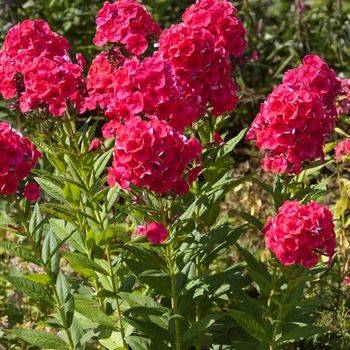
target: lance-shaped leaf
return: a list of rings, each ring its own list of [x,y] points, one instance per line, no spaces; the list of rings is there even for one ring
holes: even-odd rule
[[[31,329],[13,329],[8,331],[9,333],[14,335],[26,342],[41,349],[68,349],[67,344],[59,337],[53,334],[39,331]]]
[[[13,276],[9,276],[5,279],[10,283],[17,289],[30,297],[36,301],[43,302],[48,304],[52,304],[53,301],[51,296],[50,296],[49,292],[45,286],[41,284],[35,282],[22,277]]]
[[[62,272],[59,272],[56,283],[56,289],[58,298],[61,305],[61,311],[63,311],[64,316],[63,323],[66,327],[70,327],[72,323],[73,319],[74,311],[74,300],[70,286]]]

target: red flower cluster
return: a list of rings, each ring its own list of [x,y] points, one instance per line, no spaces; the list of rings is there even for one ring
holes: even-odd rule
[[[333,129],[336,115],[335,98],[339,92],[339,84],[333,71],[317,56],[306,56],[301,66],[286,73],[282,84],[275,88],[262,105],[259,112],[254,121],[248,134],[248,139],[255,139],[258,147],[266,152],[263,164],[264,170],[279,173],[297,174],[301,172],[304,161],[311,161],[323,156],[323,146],[327,137]]]
[[[41,155],[35,146],[25,137],[13,130],[10,125],[4,122],[0,122],[0,150],[1,154],[0,165],[0,193],[4,195],[10,195],[16,192],[17,189],[20,182],[29,175],[30,170],[35,166],[37,160]]]
[[[53,116],[61,116],[66,110],[68,100],[76,105],[81,100],[80,89],[84,84],[81,65],[72,63],[69,57],[69,46],[66,39],[51,31],[49,26],[44,20],[26,20],[11,29],[7,34],[0,55],[0,92],[5,99],[19,98],[20,109],[24,113],[32,109],[41,108],[47,109]]]
[[[182,194],[187,192],[191,182],[195,180],[198,174],[197,167],[189,171],[189,165],[199,157],[201,152],[201,147],[198,141],[194,139],[188,139],[171,128],[166,122],[155,119],[144,121],[139,118],[133,118],[124,125],[120,125],[116,130],[116,142],[114,152],[114,160],[112,166],[109,170],[108,182],[110,186],[114,186],[117,182],[122,188],[128,188],[131,183],[136,186],[148,189],[160,194],[172,191],[178,194]]]
[[[216,0],[216,2],[202,4],[206,10],[214,20],[220,15],[227,18],[227,24],[223,18],[215,29],[213,23],[206,28],[198,25],[182,23],[173,26],[162,33],[159,42],[159,49],[151,56],[140,62],[137,58],[126,59],[118,49],[112,49],[97,56],[89,71],[87,82],[88,97],[86,103],[86,108],[91,109],[100,108],[108,118],[124,121],[137,116],[155,116],[159,119],[168,121],[176,130],[182,131],[196,120],[204,115],[207,104],[211,104],[213,114],[218,115],[231,110],[236,106],[238,100],[237,95],[238,87],[231,75],[233,70],[229,57],[229,48],[225,49],[223,43],[231,35],[232,30],[237,30],[236,36],[240,36],[244,44],[244,39],[239,30],[232,27],[236,12],[235,8],[226,1]],[[106,8],[122,6],[125,1],[120,1],[113,4],[105,3]],[[113,21],[120,22],[118,11],[114,11]],[[241,52],[245,47],[242,43],[239,50],[235,45],[236,49]]]
[[[197,2],[186,10],[182,17],[183,21],[188,25],[202,27],[209,31],[214,36],[216,47],[223,47],[228,52],[230,56],[238,57],[242,55],[245,50],[246,46],[245,36],[246,32],[241,21],[237,18],[237,10],[228,0],[197,0]]]
[[[169,234],[168,231],[164,225],[158,222],[153,222],[146,225],[140,225],[136,231],[136,235],[138,235],[145,236],[150,243],[154,245],[158,245],[164,243],[168,237]]]
[[[87,80],[87,88],[89,95],[86,101],[86,107],[91,110],[98,108],[104,111],[107,117],[121,121],[129,119],[141,114],[156,115],[160,119],[166,119],[176,130],[182,130],[204,114],[204,108],[200,102],[200,98],[189,88],[177,82],[168,62],[164,61],[158,53],[140,62],[135,58],[127,59],[116,49],[112,49],[107,52],[102,53],[97,56],[90,67]]]
[[[168,61],[174,70],[176,76],[179,80],[181,86],[185,86],[189,87],[193,94],[200,97],[200,102],[204,109],[207,103],[211,104],[213,108],[212,113],[217,116],[226,111],[232,110],[236,106],[238,99],[236,95],[238,87],[231,75],[233,70],[226,51],[221,48],[216,47],[213,35],[208,31],[200,27],[195,27],[180,23],[163,32],[160,37],[159,46],[159,51],[164,59]]]
[[[283,84],[288,86],[296,90],[301,88],[316,94],[321,99],[330,118],[334,118],[337,114],[335,104],[335,100],[339,93],[341,85],[334,71],[328,67],[328,66],[318,55],[308,55],[304,57],[302,64],[298,67],[287,71],[284,75]],[[331,128],[333,128],[333,122],[332,124]]]
[[[148,40],[159,35],[162,32],[160,26],[153,20],[151,16],[141,4],[134,0],[119,0],[113,3],[105,2],[103,7],[98,13],[96,20],[97,28],[94,43],[97,46],[102,46],[108,42],[113,43],[119,43],[124,44],[127,51],[135,55],[141,55],[148,49]]]
[[[335,148],[335,152],[336,160],[338,161],[342,161],[350,157],[350,139],[346,139],[337,144]]]
[[[283,265],[291,265],[298,264],[308,268],[315,266],[318,261],[318,254],[323,253],[331,259],[334,254],[336,244],[333,220],[332,214],[326,206],[313,202],[303,205],[296,201],[287,201],[280,208],[277,215],[269,218],[263,230],[266,241],[266,247],[272,251]]]

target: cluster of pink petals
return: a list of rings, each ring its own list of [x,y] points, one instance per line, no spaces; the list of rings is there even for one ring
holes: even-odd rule
[[[334,128],[336,116],[335,99],[339,91],[339,84],[333,70],[329,68],[322,59],[314,55],[305,57],[301,66],[286,73],[282,84],[277,86],[262,105],[258,114],[253,122],[248,134],[248,139],[254,139],[259,149],[266,151],[263,163],[264,170],[279,173],[297,174],[301,172],[305,161],[312,161],[323,156],[323,147],[327,137]]]
[[[92,110],[98,108],[104,111],[105,115],[111,119],[122,121],[130,119],[137,115],[157,115],[158,119],[167,120],[176,130],[182,130],[204,114],[204,107],[201,103],[201,99],[194,92],[191,88],[177,81],[168,62],[162,59],[157,51],[153,56],[140,62],[137,58],[126,59],[117,49],[111,49],[107,52],[103,52],[96,57],[90,68],[87,79],[87,87],[88,95],[86,102],[87,109]]]
[[[33,109],[42,108],[55,116],[61,116],[66,111],[68,101],[76,105],[81,102],[80,90],[84,84],[81,65],[71,62],[69,55],[69,46],[66,39],[51,31],[49,26],[44,20],[26,20],[10,29],[6,36],[3,47],[0,51],[0,92],[5,99],[18,98],[21,111],[25,113]]]
[[[94,42],[95,46],[102,46],[107,43],[119,43],[125,45],[125,49],[130,53],[138,56],[143,54],[148,49],[148,41],[154,37],[157,37],[161,32],[161,27],[153,20],[151,16],[142,5],[135,0],[119,0],[113,3],[105,2],[102,8],[98,13],[96,20],[97,27]]]
[[[188,25],[201,27],[209,31],[213,36],[217,47],[223,47],[228,52],[230,56],[239,57],[242,55],[246,48],[246,44],[245,37],[246,31],[242,23],[237,16],[237,10],[231,3],[225,0],[197,0],[196,3],[188,8],[182,17],[183,21]]]
[[[200,27],[189,26],[183,23],[179,23],[166,30],[161,34],[159,42],[159,51],[163,58],[170,63],[181,85],[189,87],[195,95],[200,97],[200,103],[204,108],[209,102],[213,108],[212,113],[216,116],[220,115],[226,111],[232,110],[236,105],[238,101],[237,92],[239,88],[232,77],[233,68],[226,52],[223,48],[216,48],[214,36],[208,31]]]
[[[213,25],[206,28],[194,23],[190,24],[180,23],[162,32],[159,39],[159,49],[151,56],[141,61],[135,57],[129,58],[124,57],[118,49],[112,48],[98,55],[93,62],[88,74],[87,83],[88,97],[86,101],[86,108],[90,110],[101,109],[107,117],[114,120],[125,121],[136,116],[155,116],[161,120],[165,120],[177,130],[182,131],[195,121],[204,116],[207,105],[211,105],[213,115],[217,116],[234,108],[238,101],[237,93],[239,88],[232,76],[233,67],[230,61],[230,55],[229,51],[222,42],[231,31],[225,27],[224,20],[214,29]],[[235,18],[236,9],[226,0],[216,0],[217,6],[202,3],[207,12],[212,14],[212,19],[217,18],[219,11],[229,22]],[[237,30],[237,34],[244,41],[244,35]],[[118,28],[122,25],[113,17]],[[124,2],[119,0],[115,5]],[[241,44],[240,52],[244,49]]]
[[[189,139],[177,132],[165,122],[157,119],[153,119],[146,121],[137,118],[133,118],[124,125],[120,125],[116,130],[116,140],[114,152],[114,158],[112,166],[109,170],[108,181],[109,185],[113,186],[117,183],[123,188],[129,188],[130,184],[153,191],[159,194],[164,194],[169,192],[173,192],[177,194],[183,194],[187,192],[189,188],[189,184],[198,178],[198,166],[190,170],[190,165],[198,159],[201,153],[201,147],[199,143],[196,139]]]
[[[325,107],[327,113],[330,117],[334,118],[337,114],[335,103],[335,99],[339,94],[341,85],[334,71],[317,55],[308,55],[304,57],[302,64],[298,67],[290,70],[285,73],[283,79],[283,84],[289,86],[295,90],[300,89],[304,89],[316,94],[322,101]]]
[[[309,204],[303,205],[296,201],[287,201],[280,207],[277,216],[269,218],[263,230],[266,242],[266,247],[271,250],[282,264],[287,266],[296,264],[304,266],[306,268],[310,268],[316,265],[320,254],[326,255],[331,259],[334,254],[336,244],[333,219],[332,214],[328,208],[315,202],[310,202]]]
[[[341,84],[341,90],[337,100],[337,106],[338,114],[341,115],[349,115],[350,113],[350,79],[339,79],[339,80]]]
[[[30,171],[35,165],[38,159],[41,155],[35,146],[30,142],[28,138],[24,137],[13,129],[7,122],[0,122],[0,151],[1,155],[0,164],[0,193],[4,195],[11,195],[15,193],[21,181],[29,175]]]
[[[350,158],[350,139],[346,139],[337,144],[335,148],[335,156],[337,161],[342,161]]]
[[[142,225],[138,226],[136,233],[136,236],[145,236],[150,243],[154,245],[158,245],[164,243],[168,237],[169,233],[167,229],[162,223],[157,222],[153,222],[146,225]]]

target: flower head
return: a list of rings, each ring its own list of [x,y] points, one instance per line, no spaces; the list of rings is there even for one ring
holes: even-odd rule
[[[182,16],[183,21],[188,25],[201,27],[207,29],[213,36],[217,47],[222,47],[228,52],[230,56],[238,57],[242,55],[245,50],[246,46],[245,36],[246,32],[242,23],[237,16],[237,10],[228,0],[197,0],[195,4],[189,7]]]
[[[108,181],[111,187],[117,183],[123,188],[127,188],[132,184],[139,187],[148,189],[157,193],[162,194],[169,192],[174,192],[178,194],[182,194],[187,192],[189,188],[189,177],[190,165],[199,158],[201,151],[201,147],[198,141],[194,139],[189,139],[177,132],[165,122],[154,119],[144,121],[139,118],[133,118],[124,125],[120,125],[116,130],[116,140],[114,152],[114,160],[112,166],[109,170]],[[191,177],[192,181],[196,180]]]
[[[333,129],[337,115],[334,103],[339,87],[334,72],[317,56],[307,56],[300,67],[289,71],[284,76],[283,83],[277,86],[262,105],[248,133],[248,139],[254,139],[259,149],[266,151],[263,163],[264,170],[279,173],[297,174],[301,172],[305,161],[312,161],[323,156],[323,149],[326,139]]]
[[[113,3],[105,2],[102,8],[98,13],[96,20],[97,27],[94,42],[95,46],[102,46],[108,42],[111,43],[119,43],[125,45],[126,50],[132,54],[138,56],[143,54],[147,49],[149,40],[159,35],[161,31],[159,24],[154,21],[151,16],[142,5],[135,0],[119,0]]]
[[[142,225],[137,228],[136,235],[138,235],[145,236],[150,243],[154,245],[158,245],[164,243],[168,237],[169,234],[168,231],[164,225],[158,222],[153,222],[146,225]]]
[[[280,207],[277,216],[269,218],[263,230],[265,237],[266,247],[272,251],[283,265],[290,265],[299,264],[309,269],[318,263],[319,253],[328,256],[330,260],[334,254],[336,244],[333,219],[332,214],[326,206],[313,202],[303,205],[296,201],[287,201]]]
[[[49,26],[44,20],[26,20],[11,28],[7,34],[0,55],[0,93],[6,99],[18,98],[20,110],[25,113],[33,109],[40,108],[54,116],[61,116],[66,111],[68,101],[80,110],[81,90],[84,85],[84,80],[81,66],[72,62],[69,56],[70,47],[66,39],[51,31]]]
[[[15,193],[21,181],[29,175],[30,171],[35,165],[37,160],[41,154],[34,145],[30,142],[28,138],[24,137],[13,129],[8,123],[2,122],[0,124],[0,149],[1,153],[0,166],[0,193],[4,195],[11,195]]]

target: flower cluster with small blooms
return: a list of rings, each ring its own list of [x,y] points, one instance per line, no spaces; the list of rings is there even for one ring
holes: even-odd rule
[[[30,142],[28,138],[24,137],[13,129],[7,122],[0,122],[0,150],[1,154],[0,165],[0,193],[4,195],[11,195],[16,192],[19,184],[23,179],[27,177],[41,155],[35,146]]]
[[[167,229],[162,223],[157,222],[153,222],[146,225],[142,225],[138,226],[135,236],[145,236],[150,243],[154,245],[158,245],[164,243],[167,239],[169,235],[169,233]]]
[[[7,34],[2,48],[0,52],[0,92],[5,99],[18,98],[20,110],[25,113],[33,109],[41,108],[46,110],[54,116],[61,116],[66,111],[68,101],[80,109],[81,89],[84,85],[84,80],[81,66],[72,62],[69,56],[70,47],[66,39],[51,31],[49,26],[44,20],[26,20],[11,28]]]
[[[280,207],[277,216],[269,218],[263,230],[263,233],[265,237],[266,247],[271,250],[282,264],[287,266],[296,264],[304,266],[306,268],[310,268],[316,265],[320,254],[324,254],[331,259],[334,254],[336,244],[334,226],[332,214],[326,206],[313,202],[303,205],[296,201],[287,201]]]
[[[151,115],[157,115],[158,119],[167,120],[176,130],[182,130],[204,114],[204,106],[200,103],[200,99],[191,88],[177,82],[169,64],[161,58],[158,52],[140,62],[136,58],[126,59],[118,49],[111,49],[107,52],[103,52],[96,57],[90,68],[87,79],[87,90],[89,95],[86,100],[86,109],[93,110],[98,108],[104,111],[105,115],[111,119],[122,121],[132,118],[136,115],[146,114]]]
[[[228,52],[230,56],[239,57],[243,54],[246,48],[246,44],[245,37],[246,31],[242,23],[237,16],[237,10],[228,0],[197,0],[197,2],[186,10],[182,17],[183,21],[188,25],[202,27],[209,31],[214,36],[216,47],[223,47]]]
[[[182,86],[187,86],[191,88],[193,94],[200,97],[200,103],[204,108],[209,102],[213,108],[212,113],[216,116],[221,115],[223,112],[231,110],[235,107],[238,101],[237,93],[238,87],[231,75],[233,70],[230,60],[225,50],[221,48],[216,48],[214,37],[210,32],[203,28],[190,26],[183,23],[179,23],[166,30],[161,34],[159,42],[159,51],[164,59],[168,61],[174,70],[175,74]]]
[[[101,109],[108,118],[124,121],[137,116],[155,116],[161,120],[165,120],[178,131],[182,131],[198,119],[204,116],[207,105],[211,105],[213,115],[217,116],[234,108],[238,101],[237,93],[239,88],[232,76],[233,66],[230,61],[230,50],[220,44],[227,33],[231,33],[231,25],[225,26],[223,22],[215,29],[212,25],[207,28],[193,24],[180,23],[162,32],[159,39],[159,49],[151,56],[141,61],[135,57],[125,58],[117,48],[112,48],[98,55],[89,70],[87,81],[88,98],[86,100],[86,108],[92,110],[97,108]],[[231,23],[237,11],[227,1],[216,0],[219,10],[214,5],[207,10],[216,18],[218,10]],[[237,28],[237,36],[242,35]],[[244,49],[242,45],[239,51]]]
[[[285,73],[283,79],[283,84],[288,86],[295,90],[301,89],[302,90],[306,90],[316,94],[322,101],[325,107],[327,113],[331,119],[337,116],[335,101],[340,92],[341,85],[334,71],[317,55],[308,55],[304,57],[302,64],[298,67],[290,70]],[[333,129],[334,122],[329,126]]]
[[[199,143],[196,139],[188,139],[183,135],[177,132],[164,121],[160,121],[156,119],[145,121],[138,118],[133,118],[124,125],[120,125],[116,130],[116,141],[114,151],[114,158],[112,166],[109,170],[108,181],[110,186],[114,186],[117,182],[122,188],[129,188],[130,184],[153,191],[159,194],[164,194],[169,192],[173,192],[177,194],[183,194],[187,192],[189,188],[189,184],[195,180],[198,173],[196,168],[190,169],[190,165],[198,159],[201,153],[201,147]],[[197,174],[191,174],[192,170]]]
[[[41,193],[40,187],[36,184],[37,183],[32,182],[30,183],[29,183],[25,186],[24,191],[23,193],[25,198],[30,202],[36,202],[40,199]]]
[[[349,115],[350,113],[350,79],[339,79],[341,84],[341,90],[337,100],[337,110],[339,115]]]
[[[346,139],[337,144],[335,148],[335,157],[337,161],[342,161],[350,158],[350,139]]]
[[[255,140],[258,148],[265,151],[265,157],[263,163],[264,170],[278,173],[297,174],[301,172],[305,161],[312,161],[323,156],[323,148],[326,139],[334,128],[336,116],[335,98],[339,92],[339,85],[334,72],[317,56],[305,56],[301,66],[286,73],[282,84],[277,86],[262,105],[248,133],[247,138]]]
[[[98,13],[96,19],[97,28],[93,43],[97,46],[102,46],[108,43],[117,43],[125,45],[125,49],[130,53],[138,56],[143,54],[148,49],[148,41],[154,37],[158,37],[161,32],[161,26],[153,20],[151,16],[142,5],[135,0],[119,0],[113,3],[105,2],[102,8]]]

